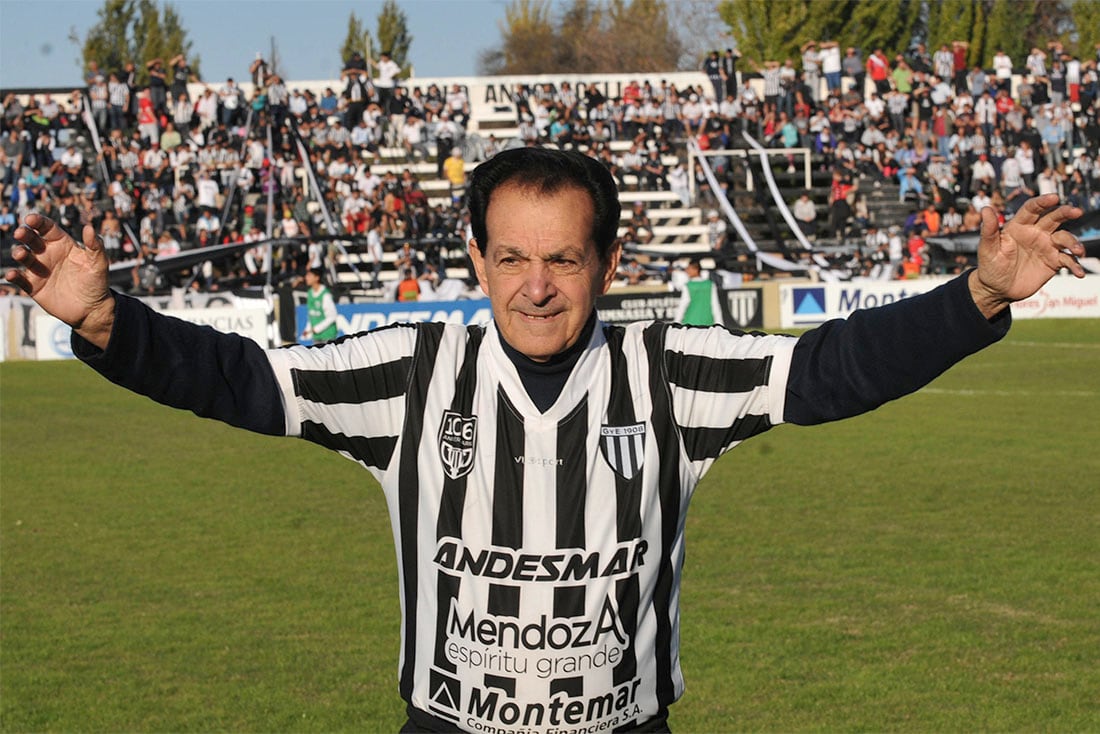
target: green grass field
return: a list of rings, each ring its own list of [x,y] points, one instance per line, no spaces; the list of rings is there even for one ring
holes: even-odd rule
[[[1018,322],[1005,341],[959,366],[924,391],[864,417],[812,429],[783,427],[747,443],[719,462],[697,492],[689,527],[683,601],[683,660],[688,692],[672,712],[676,732],[749,731],[1100,731],[1100,321]],[[159,406],[114,387],[76,363],[6,363],[0,367],[0,722],[3,732],[395,731],[405,718],[396,691],[399,616],[394,555],[384,501],[373,479],[354,464],[303,442],[257,437]]]

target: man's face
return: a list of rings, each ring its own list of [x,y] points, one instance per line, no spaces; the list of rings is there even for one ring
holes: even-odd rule
[[[494,191],[486,215],[487,241],[484,254],[472,240],[469,249],[482,290],[489,296],[495,321],[502,336],[511,346],[535,361],[544,361],[576,344],[597,298],[609,289],[618,266],[620,251],[615,247],[606,262],[600,260],[592,235],[594,208],[588,193],[578,188],[567,188],[548,196],[509,182]]]

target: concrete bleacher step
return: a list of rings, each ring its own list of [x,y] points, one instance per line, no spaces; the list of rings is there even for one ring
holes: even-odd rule
[[[701,238],[706,239],[708,227],[704,224],[686,225],[654,225],[650,230],[652,237],[651,242],[660,244],[682,242],[693,242]],[[627,229],[621,226],[618,232],[619,236],[625,235]]]
[[[632,247],[625,248],[625,255],[640,254],[660,257],[670,260],[712,253],[711,247],[705,242],[693,242],[649,243]]]
[[[652,223],[685,224],[699,223],[703,217],[703,209],[696,207],[674,207],[672,208],[645,208],[645,215]],[[630,220],[633,214],[632,208],[623,207],[620,217],[624,222]]]
[[[663,190],[649,191],[627,191],[619,190],[619,199],[624,207],[629,206],[636,201],[669,205],[672,206],[680,206],[680,200],[678,195],[670,191]]]

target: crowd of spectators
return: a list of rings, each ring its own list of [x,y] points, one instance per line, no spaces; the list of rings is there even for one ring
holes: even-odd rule
[[[408,90],[395,81],[396,67],[385,53],[374,64],[373,78],[363,58],[356,53],[341,74],[343,89],[326,88],[320,95],[289,85],[259,57],[250,65],[250,95],[231,78],[216,87],[199,83],[183,57],[147,62],[149,84],[138,85],[134,63],[105,74],[92,63],[84,89],[75,90],[63,106],[47,94],[30,96],[28,104],[12,93],[3,100],[0,165],[3,194],[0,233],[7,248],[16,222],[33,209],[53,217],[70,230],[91,223],[101,230],[110,261],[143,260],[213,244],[258,242],[273,237],[283,241],[270,264],[262,247],[248,249],[227,265],[209,263],[180,277],[199,289],[268,281],[296,280],[312,267],[333,265],[324,235],[352,234],[368,240],[366,277],[376,287],[383,253],[372,239],[410,240],[423,245],[415,264],[419,273],[437,270],[442,249],[429,244],[461,237],[464,228],[465,142],[470,103],[462,86]],[[440,152],[433,161],[443,196],[432,205],[412,165],[377,167],[383,146],[404,152],[405,165],[427,160],[430,142]],[[134,270],[133,289],[144,292],[161,284],[142,281],[141,268]],[[488,145],[480,145],[478,154],[489,155]]]
[[[747,90],[741,99],[726,97],[727,109],[775,147],[806,147],[814,151],[823,169],[833,174],[824,213],[802,197],[795,215],[804,231],[839,239],[853,233],[862,247],[857,272],[912,277],[930,268],[924,253],[925,237],[978,230],[981,208],[992,205],[1003,218],[1033,194],[1058,193],[1064,202],[1092,210],[1100,204],[1100,92],[1097,73],[1100,45],[1094,58],[1078,59],[1054,41],[1017,62],[998,49],[991,70],[967,63],[969,48],[964,41],[941,45],[932,55],[922,44],[891,59],[877,48],[864,61],[858,48],[840,49],[834,42],[807,42],[802,47],[801,72],[788,60],[757,65],[765,84],[763,105]],[[888,183],[909,210],[902,221],[874,222],[866,199]],[[939,269],[959,269],[964,262],[935,263]]]
[[[202,245],[284,238],[271,264],[259,246],[218,268],[208,263],[189,274],[193,285],[209,288],[295,278],[333,256],[322,235],[348,234],[365,238],[370,283],[377,287],[384,242],[413,242],[418,252],[397,273],[436,282],[461,245],[467,221],[463,208],[467,165],[510,145],[550,145],[581,150],[603,162],[624,190],[668,190],[685,206],[714,205],[699,164],[687,171],[684,143],[691,138],[705,151],[744,146],[742,130],[775,148],[807,148],[831,181],[826,202],[805,196],[793,204],[800,228],[812,238],[858,237],[863,270],[908,276],[928,269],[920,260],[922,237],[975,229],[985,204],[1007,213],[1033,193],[1058,192],[1067,203],[1093,209],[1100,206],[1100,98],[1096,58],[1078,59],[1054,42],[1017,61],[998,51],[991,70],[969,65],[966,43],[945,44],[931,55],[922,45],[892,59],[876,48],[864,61],[860,50],[825,41],[804,43],[800,60],[743,60],[734,49],[709,54],[700,68],[709,83],[679,88],[666,80],[630,82],[613,98],[590,86],[580,95],[568,82],[514,87],[515,126],[487,136],[467,131],[472,108],[464,86],[414,85],[400,79],[401,68],[386,54],[368,60],[357,54],[346,60],[338,81],[318,94],[285,81],[259,56],[249,65],[250,95],[231,78],[213,88],[198,81],[184,57],[147,61],[148,83],[139,86],[135,63],[116,70],[88,69],[84,87],[60,102],[48,94],[3,99],[0,162],[3,191],[0,233],[6,249],[17,218],[35,208],[73,229],[90,222],[102,232],[110,259],[146,259]],[[866,202],[885,185],[912,206],[905,222],[875,222]],[[711,159],[722,186],[717,195],[733,197],[746,173],[732,156]],[[624,241],[645,245],[653,232],[642,211],[625,222]],[[632,283],[642,277],[637,262],[626,262],[623,277]],[[713,246],[738,256],[737,243],[723,235]],[[794,155],[778,157],[778,170],[794,171]],[[134,276],[136,290],[156,287]]]

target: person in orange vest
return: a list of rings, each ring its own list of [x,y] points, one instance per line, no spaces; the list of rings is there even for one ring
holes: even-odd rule
[[[402,272],[403,278],[398,285],[397,292],[397,301],[402,302],[415,301],[419,299],[420,291],[419,283],[413,270],[407,268]]]
[[[941,227],[941,216],[934,204],[930,202],[922,212],[922,220],[924,227],[930,235],[935,235],[939,234]]]

